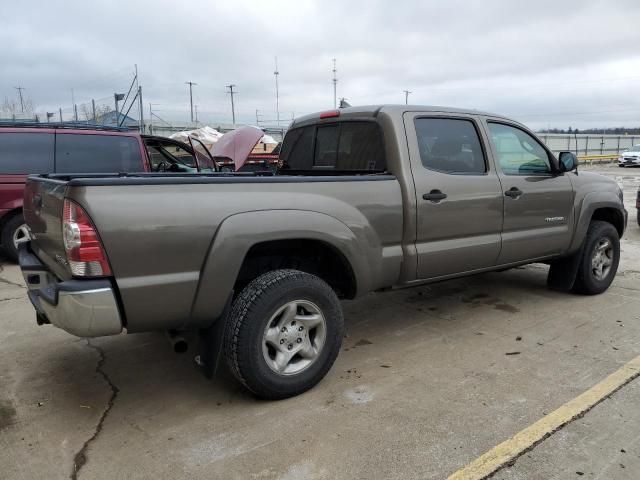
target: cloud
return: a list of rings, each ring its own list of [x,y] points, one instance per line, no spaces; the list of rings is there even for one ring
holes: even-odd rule
[[[539,1],[526,4],[504,0],[466,1],[293,1],[259,2],[255,1],[123,2],[69,0],[64,2],[31,1],[29,10],[15,2],[2,6],[2,16],[10,21],[0,30],[0,42],[11,47],[0,51],[0,95],[15,96],[14,86],[21,85],[42,110],[71,106],[71,87],[78,102],[108,97],[128,88],[134,64],[138,65],[146,104],[151,100],[162,115],[175,120],[188,118],[188,80],[198,82],[193,95],[202,120],[222,122],[230,119],[230,106],[224,85],[237,84],[237,114],[242,121],[254,121],[256,108],[265,117],[275,117],[274,55],[279,57],[280,107],[284,117],[333,107],[330,59],[337,58],[338,92],[353,104],[403,103],[403,89],[409,89],[412,103],[449,105],[482,109],[510,115],[536,128],[550,126],[576,127],[637,125],[640,112],[640,54],[636,51],[640,40],[640,3],[633,1]]]

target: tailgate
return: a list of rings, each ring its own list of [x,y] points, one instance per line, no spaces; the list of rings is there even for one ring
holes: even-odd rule
[[[67,280],[72,277],[67,266],[66,253],[64,247],[62,229],[63,206],[65,194],[67,189],[66,181],[57,180],[39,177],[29,177],[25,190],[23,211],[25,220],[31,232],[32,238],[30,245],[32,250],[60,279]]]

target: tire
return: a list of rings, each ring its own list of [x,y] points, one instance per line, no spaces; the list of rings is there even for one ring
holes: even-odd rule
[[[637,211],[637,222],[640,227],[640,207]]]
[[[618,164],[618,165],[620,168],[624,168],[626,166],[623,164]]]
[[[607,222],[601,221],[592,221],[588,229],[576,279],[573,288],[573,292],[588,295],[592,295],[599,294],[608,289],[616,274],[619,262],[620,254],[620,246],[618,233],[614,226]],[[610,250],[607,248],[603,253],[604,263],[608,263],[608,267],[603,267],[598,273],[598,261],[593,259],[597,249],[602,251],[607,241],[610,245]],[[603,275],[599,279],[599,273]],[[609,256],[605,251],[609,251]]]
[[[22,214],[21,213],[12,217],[4,226],[1,233],[1,242],[4,250],[9,259],[15,262],[18,262],[18,250],[14,240],[22,241],[28,240],[28,236],[26,236],[26,225]]]
[[[342,341],[344,326],[341,304],[332,288],[317,276],[295,270],[282,269],[263,274],[248,284],[235,299],[225,326],[223,351],[231,371],[238,380],[257,397],[265,399],[282,399],[300,394],[316,385],[327,373],[337,357]]]

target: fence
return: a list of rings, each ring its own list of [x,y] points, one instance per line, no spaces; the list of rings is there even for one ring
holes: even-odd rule
[[[544,134],[538,134],[538,137],[555,153],[562,151],[570,151],[581,157],[588,157],[598,155],[616,155],[628,149],[634,145],[640,142],[640,135],[609,135],[579,134],[575,135],[563,134]]]

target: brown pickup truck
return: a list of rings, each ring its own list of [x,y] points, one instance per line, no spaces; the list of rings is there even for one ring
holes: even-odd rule
[[[606,291],[616,274],[627,217],[620,188],[614,181],[591,173],[578,172],[576,158],[568,151],[556,157],[523,125],[498,115],[464,110],[404,105],[356,107],[305,116],[294,121],[283,142],[278,173],[146,174],[106,175],[48,175],[29,178],[25,199],[25,217],[33,238],[21,247],[20,262],[39,324],[51,323],[75,335],[87,337],[137,332],[199,330],[210,348],[205,359],[215,358],[218,345],[237,379],[260,398],[282,398],[301,393],[319,382],[331,367],[339,351],[343,334],[342,298],[350,299],[375,290],[407,287],[536,262],[550,264],[548,282],[552,288],[594,295]]]

